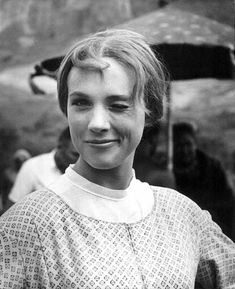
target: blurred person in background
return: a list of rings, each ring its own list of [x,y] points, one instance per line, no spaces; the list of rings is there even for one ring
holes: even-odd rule
[[[148,182],[150,185],[166,187],[171,188],[175,188],[174,177],[173,173],[167,169],[166,159],[166,155],[165,138],[163,141],[161,138],[161,128],[159,124],[157,126],[149,127],[145,128],[144,132],[140,142],[136,150],[133,165],[135,172],[137,178],[144,182]]]
[[[4,209],[7,205],[7,201],[9,193],[11,189],[15,182],[18,173],[20,169],[24,162],[30,158],[31,158],[31,155],[27,150],[23,149],[18,149],[14,154],[12,158],[12,160],[10,166],[4,170],[3,175],[1,180],[0,189],[1,194],[2,206],[0,213],[1,215],[4,211]]]
[[[234,222],[234,212],[235,208],[234,193],[226,172],[222,166],[220,161],[208,155],[198,148],[197,139],[197,130],[194,124],[186,122],[178,122],[173,125],[174,168],[173,168],[175,179],[176,189],[194,201],[203,209],[208,210],[211,214],[214,221],[219,224],[225,234],[227,235],[235,241],[235,236],[233,236],[235,223]]]
[[[133,165],[134,170],[135,168],[135,173],[136,177],[142,181],[148,182],[149,184],[151,174],[156,171],[157,167],[155,162],[154,161],[152,152],[153,150],[153,146],[157,144],[151,142],[153,135],[154,134],[153,129],[147,128],[144,129],[143,135],[139,144],[136,150]]]
[[[48,187],[49,184],[53,182],[62,174],[63,174],[68,166],[76,162],[79,155],[75,149],[72,143],[69,129],[67,126],[61,133],[58,139],[56,148],[50,152],[46,153],[33,157],[24,163],[20,170],[18,174],[15,182],[9,194],[7,208],[8,208],[15,203],[21,199],[26,195],[40,188],[44,187]]]
[[[234,190],[235,188],[235,150],[233,150],[231,156],[232,167],[230,173],[231,178],[232,180]]]

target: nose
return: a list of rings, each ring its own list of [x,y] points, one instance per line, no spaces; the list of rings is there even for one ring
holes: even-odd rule
[[[98,106],[99,107],[94,107],[91,113],[90,119],[89,122],[88,129],[94,132],[101,132],[109,130],[110,126],[109,116],[108,112],[104,107]]]

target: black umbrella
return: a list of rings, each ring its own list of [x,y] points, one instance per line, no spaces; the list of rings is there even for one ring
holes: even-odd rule
[[[207,18],[173,8],[167,7],[134,19],[117,26],[115,28],[125,29],[129,29],[143,34],[156,52],[160,54],[163,61],[170,72],[172,80],[178,80],[200,78],[211,77],[209,78],[229,79],[233,78],[234,62],[234,31],[231,27]],[[63,56],[60,56],[44,60],[35,66],[35,71],[32,75],[32,78],[41,75],[46,75],[50,77],[56,78],[56,72],[59,66]]]

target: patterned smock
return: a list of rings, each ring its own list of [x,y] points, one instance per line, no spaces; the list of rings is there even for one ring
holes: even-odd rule
[[[205,288],[222,288],[230,289],[235,288],[235,247],[233,242],[225,236],[217,225],[213,223],[209,214],[199,208],[196,204],[177,192],[164,188],[152,187],[154,195],[154,207],[150,213],[140,221],[131,224],[102,221],[77,213],[52,191],[44,190],[34,192],[8,210],[0,219],[0,288],[82,288],[109,289],[114,288],[139,289],[144,288],[167,289],[194,289],[195,279]]]

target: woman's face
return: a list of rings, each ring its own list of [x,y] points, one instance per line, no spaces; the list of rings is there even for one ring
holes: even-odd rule
[[[91,167],[97,169],[104,170],[127,166],[131,169],[135,150],[141,139],[145,122],[145,113],[143,105],[138,100],[133,102],[132,95],[135,78],[132,71],[126,68],[113,59],[109,58],[102,59],[110,65],[102,72],[80,69],[73,67],[68,77],[68,103],[67,108],[69,125],[73,142],[80,155],[80,160],[86,168]]]
[[[174,162],[176,166],[181,167],[185,167],[185,168],[189,167],[194,164],[196,157],[196,151],[197,147],[196,142],[194,138],[191,134],[186,133],[182,133],[182,135],[175,139],[174,142]]]

